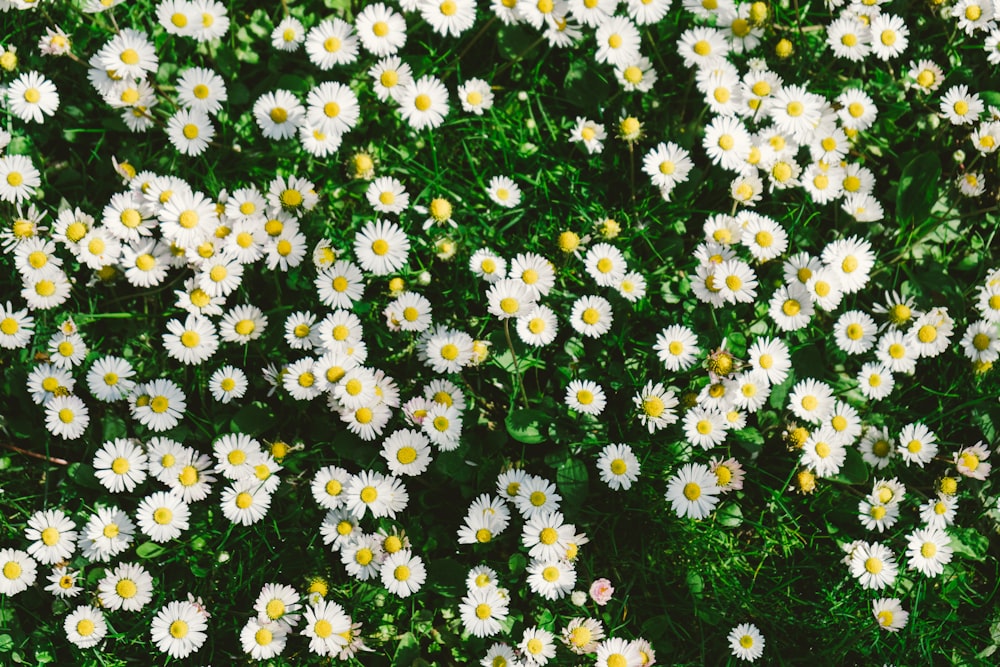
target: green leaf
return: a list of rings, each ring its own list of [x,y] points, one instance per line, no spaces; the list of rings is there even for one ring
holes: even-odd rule
[[[520,442],[527,444],[537,444],[546,440],[548,436],[548,426],[549,418],[547,414],[539,410],[527,409],[513,409],[505,419],[505,425],[510,436]]]
[[[973,528],[959,527],[955,526],[948,530],[951,538],[951,545],[954,553],[976,561],[984,561],[989,547],[989,539]]]
[[[68,476],[77,484],[83,487],[93,489],[99,489],[103,488],[101,484],[95,475],[93,469],[89,464],[77,463],[71,463],[67,470]]]
[[[233,416],[231,426],[233,431],[243,433],[252,436],[257,436],[275,425],[277,421],[272,413],[261,403],[254,403],[243,408]]]
[[[739,505],[735,503],[728,502],[723,504],[716,510],[716,518],[718,523],[726,527],[733,528],[740,526],[743,520],[743,516],[742,511]]]
[[[701,598],[705,587],[704,580],[700,574],[697,571],[691,570],[687,573],[686,582],[690,591],[695,598]]]
[[[4,653],[8,652],[12,650],[14,646],[14,642],[12,637],[7,634],[2,634],[0,637],[0,653]]]
[[[932,207],[938,196],[938,185],[942,169],[939,157],[936,152],[927,152],[917,156],[904,167],[899,183],[896,200],[896,215],[901,227],[920,222],[928,217]]]
[[[734,432],[736,438],[743,447],[749,454],[753,454],[761,450],[765,441],[763,436],[757,428],[751,427],[747,427]]]
[[[504,58],[511,60],[515,60],[525,56],[537,47],[537,40],[535,35],[531,32],[518,26],[510,26],[502,28],[498,32],[498,43],[500,51]]]
[[[520,553],[515,553],[508,559],[508,566],[511,573],[517,575],[525,570],[527,563],[526,557]]]
[[[419,641],[413,633],[408,632],[401,636],[393,660],[393,664],[402,665],[411,665],[419,657]]]
[[[127,428],[124,420],[120,416],[108,414],[102,420],[103,435],[104,441],[114,440],[114,439],[126,437],[127,433]]]
[[[595,109],[608,98],[610,88],[608,82],[598,70],[590,64],[590,59],[580,59],[573,62],[563,82],[563,91],[568,101],[580,108]]]
[[[166,552],[166,548],[153,542],[146,542],[136,547],[136,555],[141,558],[148,559],[155,558]]]
[[[589,479],[587,468],[579,459],[567,459],[557,469],[556,483],[566,505],[570,507],[581,508],[588,492]]]
[[[845,484],[862,484],[866,482],[869,474],[868,467],[859,451],[852,447],[848,447],[844,464],[839,473],[830,479]]]

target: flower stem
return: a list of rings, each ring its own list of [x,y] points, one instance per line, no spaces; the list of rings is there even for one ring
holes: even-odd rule
[[[510,318],[504,320],[504,331],[508,348],[511,353],[518,385],[520,389],[525,408],[529,408],[529,404],[520,370],[519,369],[519,363],[514,348],[509,329],[509,324]]]

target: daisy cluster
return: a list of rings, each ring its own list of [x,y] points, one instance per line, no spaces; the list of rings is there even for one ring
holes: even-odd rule
[[[953,181],[960,194],[980,198],[990,184],[986,160],[1000,144],[1000,111],[963,83],[938,92],[949,75],[931,59],[914,60],[900,75],[898,99],[879,98],[865,82],[812,82],[783,65],[794,45],[781,38],[768,62],[761,46],[777,34],[773,10],[764,2],[637,0],[399,0],[320,17],[282,4],[280,19],[256,21],[214,0],[162,0],[146,13],[116,0],[85,0],[88,27],[52,25],[26,45],[0,47],[1,99],[12,133],[0,129],[0,261],[11,277],[0,308],[0,352],[23,368],[25,403],[60,450],[81,452],[101,491],[97,502],[26,512],[10,547],[0,548],[0,594],[12,598],[37,585],[60,600],[65,637],[80,649],[113,648],[128,617],[145,617],[152,646],[176,659],[198,654],[214,631],[227,632],[254,661],[307,649],[319,659],[362,660],[367,639],[389,644],[395,632],[362,633],[358,610],[337,603],[325,578],[283,583],[269,573],[233,626],[225,600],[204,604],[155,568],[147,547],[182,550],[200,527],[262,540],[278,496],[311,494],[315,547],[341,576],[336,591],[360,591],[405,617],[409,601],[438,605],[432,559],[447,550],[475,563],[444,617],[463,640],[477,642],[484,666],[532,667],[581,660],[603,667],[646,667],[656,663],[652,645],[599,610],[584,614],[589,565],[602,562],[585,508],[563,503],[563,482],[542,474],[534,453],[477,441],[498,429],[495,412],[538,407],[559,426],[539,425],[542,441],[567,424],[569,457],[584,457],[614,498],[642,493],[694,531],[715,523],[721,503],[746,504],[759,452],[735,456],[753,433],[773,446],[800,493],[849,481],[855,464],[880,476],[859,492],[857,538],[842,545],[847,569],[865,591],[901,591],[870,603],[876,626],[895,633],[908,623],[909,570],[934,579],[953,567],[959,497],[989,485],[991,445],[975,436],[953,442],[943,416],[906,414],[891,404],[918,385],[917,372],[963,356],[978,379],[1000,358],[1000,269],[969,289],[968,307],[896,288],[871,296],[893,264],[878,250],[891,204],[876,179],[882,104],[923,104],[976,154]],[[530,99],[505,90],[526,51],[481,79],[438,57],[462,38],[465,52],[502,27],[504,38],[519,33],[580,60],[614,85],[621,114],[542,116],[550,135],[582,170],[627,149],[635,202],[682,214],[686,256],[661,257],[654,244],[667,220],[581,223],[560,215],[551,238],[523,239],[508,231],[554,197],[537,178],[477,170],[474,188],[438,169],[434,140],[502,122],[499,105]],[[115,190],[55,204],[60,168],[29,141],[78,114],[76,95],[110,115],[113,130],[151,147],[143,161],[98,155]],[[911,44],[909,21],[883,2],[827,2],[831,21],[817,27],[835,60],[896,68]],[[230,411],[267,406],[266,400],[324,425],[337,445],[264,443],[228,424]],[[457,461],[491,489],[462,489],[470,504],[447,546],[417,500],[453,481],[441,472]],[[667,81],[680,85],[654,35],[661,28],[701,110],[693,132],[647,124]],[[942,14],[1000,63],[1000,34],[989,2],[960,0]],[[126,294],[149,332],[129,345],[101,322],[108,294]],[[765,636],[735,611],[724,643],[738,660],[762,658]],[[794,198],[837,222],[813,233],[780,212]],[[273,59],[252,95],[229,61],[257,62]],[[721,211],[689,207],[695,188],[722,182]],[[525,369],[559,364],[566,354],[572,361],[530,390]],[[591,583],[589,601],[601,608],[613,598],[609,580]],[[80,68],[81,89],[56,88],[61,66]],[[683,305],[649,316],[649,305],[677,288]],[[813,368],[795,357],[806,346],[819,346],[829,367]],[[240,176],[218,176],[210,159],[249,165]],[[0,0],[0,11],[33,10],[43,2]],[[112,416],[125,424],[120,436],[97,435]],[[518,142],[505,164],[532,154],[536,145]],[[195,436],[187,426],[203,417],[216,428]],[[429,145],[435,176],[415,157]],[[635,188],[635,172],[649,179],[652,195]],[[330,167],[350,153],[342,182]],[[462,458],[484,450],[490,462]],[[295,76],[270,77],[287,65]]]

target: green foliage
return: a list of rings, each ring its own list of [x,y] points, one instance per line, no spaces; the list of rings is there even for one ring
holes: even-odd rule
[[[66,565],[78,573],[81,595],[63,600],[45,590],[48,565],[26,592],[0,597],[0,664],[114,666],[167,661],[150,640],[150,623],[167,601],[199,598],[211,614],[207,643],[190,659],[200,664],[251,664],[239,638],[263,584],[283,583],[305,595],[319,579],[359,628],[370,650],[351,659],[365,665],[477,665],[495,640],[515,645],[536,625],[559,636],[574,617],[599,619],[608,637],[649,640],[661,665],[736,664],[726,636],[739,623],[754,623],[767,639],[763,664],[988,664],[1000,646],[997,486],[956,469],[962,450],[980,441],[995,453],[1000,417],[997,371],[970,364],[962,335],[985,311],[980,299],[997,267],[998,154],[976,150],[968,135],[995,118],[986,109],[975,125],[950,125],[939,106],[948,87],[965,82],[988,105],[1000,107],[1000,85],[977,33],[968,35],[934,7],[896,1],[879,10],[905,19],[910,47],[898,58],[857,62],[832,56],[826,30],[834,16],[822,3],[770,4],[754,50],[728,55],[741,77],[761,61],[784,81],[823,96],[843,121],[842,91],[858,88],[873,100],[877,118],[848,142],[843,165],[867,168],[881,217],[844,209],[842,197],[822,205],[803,187],[780,188],[765,163],[758,164],[764,191],[752,210],[732,198],[733,173],[711,163],[702,139],[716,115],[677,45],[685,31],[724,19],[700,19],[676,2],[662,21],[639,27],[640,47],[659,79],[649,93],[626,89],[615,67],[598,61],[594,28],[585,28],[570,48],[557,48],[527,23],[506,25],[481,1],[473,27],[445,38],[418,12],[404,12],[408,40],[399,53],[416,78],[434,76],[448,87],[450,110],[438,128],[414,130],[394,102],[381,100],[369,69],[379,60],[362,47],[355,61],[322,70],[301,49],[286,53],[271,46],[272,30],[288,16],[312,29],[323,19],[354,21],[368,3],[225,3],[231,28],[220,38],[202,42],[170,34],[157,18],[157,3],[140,0],[92,14],[64,1],[2,14],[1,51],[16,47],[17,67],[0,71],[0,85],[37,70],[59,90],[59,109],[41,123],[23,121],[8,102],[0,118],[12,138],[0,155],[29,156],[41,179],[26,202],[0,201],[0,232],[8,246],[29,204],[44,213],[42,238],[53,239],[60,214],[78,207],[104,225],[104,206],[129,187],[112,160],[147,174],[178,177],[213,202],[251,185],[264,193],[276,178],[305,177],[319,198],[314,210],[289,213],[303,237],[304,261],[286,271],[251,263],[223,309],[253,304],[268,318],[257,339],[223,343],[204,364],[182,364],[164,349],[168,322],[186,319],[174,293],[199,274],[194,250],[151,289],[130,284],[122,264],[102,279],[60,240],[55,253],[74,285],[67,300],[51,309],[33,308],[34,332],[28,344],[0,348],[1,548],[27,549],[27,520],[41,510],[62,509],[81,529],[98,508],[115,505],[134,517],[142,499],[167,487],[151,477],[130,492],[110,494],[95,474],[94,456],[108,440],[170,437],[206,457],[223,434],[252,436],[274,457],[280,480],[263,519],[245,527],[226,520],[219,497],[229,482],[217,474],[209,498],[192,503],[190,526],[176,539],[158,544],[138,530],[130,549],[106,563],[75,552]],[[395,516],[361,517],[365,534],[402,535],[427,567],[427,582],[410,598],[391,594],[378,578],[352,578],[320,529],[329,512],[313,498],[312,480],[326,466],[388,474],[385,437],[401,428],[430,430],[400,407],[374,439],[361,438],[324,395],[297,401],[281,380],[281,370],[318,352],[291,347],[284,329],[289,315],[310,311],[320,322],[333,308],[318,301],[313,251],[322,240],[341,258],[358,263],[357,233],[375,218],[397,221],[411,245],[405,266],[384,276],[366,270],[348,310],[362,325],[367,367],[385,372],[406,402],[446,377],[465,401],[459,442],[433,447],[426,473],[402,479],[409,501]],[[616,590],[607,606],[533,593],[527,581],[533,565],[516,508],[509,528],[470,543],[456,542],[469,506],[484,494],[502,496],[497,477],[514,469],[543,478],[562,498],[557,508],[574,528],[576,591],[605,576]],[[866,399],[857,373],[876,353],[848,354],[833,335],[840,315],[853,309],[872,314],[881,333],[894,329],[881,308],[899,298],[921,312],[946,309],[949,343],[941,354],[924,356],[882,401]],[[767,300],[786,282],[784,262],[800,251],[818,259],[832,242],[857,236],[871,242],[876,261],[866,285],[790,332],[779,328]],[[874,466],[853,439],[835,472],[810,483],[794,429],[818,427],[796,416],[789,397],[806,378],[820,381],[855,411],[867,434],[884,427],[897,452],[885,469]],[[537,253],[553,266],[553,288],[540,302],[555,311],[558,331],[551,343],[535,347],[490,313],[485,284],[469,268],[478,249],[490,249],[509,264],[520,253]],[[722,384],[712,365],[724,349],[734,359],[727,383],[749,368],[752,345],[769,336],[783,339],[792,365],[755,412],[740,411],[721,445],[696,444],[684,417]],[[726,249],[753,271],[754,298],[713,306],[697,296],[707,241],[706,220],[749,211],[770,217],[788,236],[788,250],[768,261],[751,256],[747,239]],[[266,139],[252,109],[263,94],[287,89],[303,104],[320,83],[347,85],[359,102],[360,121],[329,154],[309,153],[300,138]],[[87,80],[88,59],[126,26],[145,32],[160,61],[149,75],[151,128],[136,134]],[[71,316],[90,349],[69,372],[91,413],[80,438],[55,437],[27,387],[29,374],[58,353],[48,344]],[[184,390],[187,405],[180,423],[161,433],[136,420],[137,398],[108,403],[93,398],[86,372],[108,354],[128,360],[139,382],[168,378]],[[77,606],[98,604],[98,583],[119,562],[138,562],[154,576],[153,600],[139,612],[106,611],[108,638],[95,649],[68,642],[62,621]],[[196,66],[221,75],[228,95],[211,122],[215,135],[203,153],[182,155],[163,129],[180,108],[177,77]],[[385,315],[402,288],[429,301],[433,320],[483,344],[485,359],[442,374],[423,361],[427,341]],[[954,558],[932,579],[912,568],[907,542],[946,479],[957,479],[955,521],[946,528]],[[726,466],[733,459],[745,474],[701,520],[677,515],[665,496],[683,465]],[[477,638],[466,629],[460,610],[469,570],[482,564],[494,569],[510,607],[495,637]],[[863,589],[842,561],[856,540],[889,545],[900,571],[884,590]],[[599,243],[610,243],[645,283],[641,295],[598,283],[583,258]],[[906,486],[898,523],[868,531],[858,519],[876,481],[894,477]],[[661,194],[644,170],[644,159],[661,141],[676,144],[694,161],[688,177]],[[608,332],[592,338],[570,325],[573,305],[587,294],[605,298],[614,316]],[[694,363],[666,368],[657,334],[675,323],[692,331],[699,347]],[[366,195],[373,175],[402,181],[411,204],[399,215],[377,213]],[[938,455],[917,465],[898,456],[902,427],[920,422],[936,433]],[[649,382],[680,398],[675,422],[647,427],[639,394]],[[13,251],[0,254],[0,307],[25,309],[25,278]],[[626,443],[642,469],[629,488],[610,488],[611,462],[599,463],[606,445]],[[225,364],[244,370],[249,386],[245,397],[224,404],[211,396],[210,377]],[[597,416],[569,408],[565,396],[572,379],[597,382],[607,404]],[[897,634],[881,631],[872,615],[872,601],[897,597],[911,616]],[[475,76],[489,83],[494,104],[480,115],[464,110],[455,89]],[[297,630],[273,665],[329,665]],[[921,91],[906,63],[929,57],[946,70],[941,90]],[[519,206],[504,209],[486,193],[495,176],[510,176],[524,193]],[[38,40],[58,26],[67,32],[75,57],[42,56]],[[607,132],[600,152],[569,138],[582,118]],[[455,224],[424,224],[437,197],[451,202]],[[967,198],[958,185],[970,173],[986,184],[982,194]],[[591,663],[558,640],[557,664]],[[806,141],[788,158],[804,169],[815,164]],[[763,110],[739,121],[752,131],[768,131]],[[638,138],[623,139],[621,122],[631,116],[641,124]],[[783,37],[794,46],[787,59],[774,54]],[[580,240],[578,249],[562,244],[567,231]]]

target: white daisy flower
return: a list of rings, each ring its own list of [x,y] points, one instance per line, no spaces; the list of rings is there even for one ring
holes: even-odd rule
[[[666,497],[679,517],[690,517],[696,519],[702,519],[708,516],[713,510],[718,502],[718,495],[721,491],[717,484],[717,476],[705,465],[688,463],[684,465],[668,482]]]

